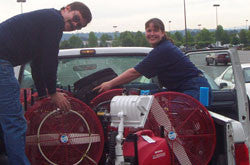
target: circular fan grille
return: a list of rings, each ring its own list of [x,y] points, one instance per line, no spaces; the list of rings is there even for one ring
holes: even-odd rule
[[[71,104],[71,110],[67,111],[63,111],[56,108],[54,104],[52,104],[48,98],[36,102],[34,106],[25,114],[28,123],[28,127],[26,135],[26,152],[32,164],[40,165],[47,164],[69,165],[70,164],[97,164],[101,157],[104,145],[104,138],[102,126],[98,118],[92,109],[82,102],[72,97],[67,97]]]
[[[172,158],[173,164],[183,164],[187,165],[196,164],[202,165],[208,164],[211,158],[214,151],[216,141],[215,128],[213,121],[209,113],[203,105],[198,101],[190,96],[181,93],[173,92],[163,92],[155,94],[155,98],[146,123],[145,128],[153,130],[154,133],[159,136],[160,134],[160,127],[163,126],[166,139],[172,151]]]

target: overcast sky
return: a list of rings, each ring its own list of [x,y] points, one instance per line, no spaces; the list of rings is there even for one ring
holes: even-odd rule
[[[184,19],[184,0],[83,0],[85,1],[77,0],[86,4],[92,12],[93,18],[92,22],[85,28],[77,32],[88,32],[92,31],[97,32],[112,32],[117,31],[122,32],[127,30],[130,31],[144,31],[144,24],[149,18],[158,17],[164,22],[166,30],[181,30],[185,28]],[[187,28],[196,29],[201,28],[214,29],[216,26],[216,9],[212,4],[221,4],[217,9],[218,17],[218,24],[222,25],[225,29],[230,28],[245,27],[250,24],[250,0],[186,0],[186,6]],[[27,0],[23,5],[23,12],[27,12],[45,8],[54,8],[58,9],[72,2],[72,0]],[[21,4],[16,2],[18,0],[0,0],[0,22],[1,22],[13,16],[21,13]],[[114,26],[118,26],[115,29]]]

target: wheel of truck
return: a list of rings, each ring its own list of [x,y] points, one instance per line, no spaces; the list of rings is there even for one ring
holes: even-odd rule
[[[217,67],[218,63],[215,59],[214,63]]]
[[[207,66],[209,66],[209,62],[207,60],[206,62]]]
[[[227,62],[223,63],[225,64],[225,66],[229,63]]]

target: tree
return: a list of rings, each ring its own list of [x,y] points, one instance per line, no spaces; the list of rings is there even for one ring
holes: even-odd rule
[[[241,30],[239,34],[240,42],[241,43],[245,45],[247,45],[248,41],[247,42],[248,38],[247,40],[247,34],[246,30],[242,29],[244,30]]]
[[[83,46],[83,42],[82,41],[78,36],[74,35],[70,37],[68,41],[71,48],[82,48]]]
[[[250,45],[250,30],[248,30],[247,33],[247,44]],[[250,26],[249,25],[249,27],[250,27]]]
[[[143,48],[143,46],[147,47],[151,45],[147,42],[145,35],[141,32],[139,31],[135,33],[134,40],[134,44],[135,42],[134,46],[142,46]]]
[[[213,41],[213,37],[211,32],[205,28],[203,28],[198,34],[197,32],[196,39],[198,41],[206,41],[212,43]]]
[[[65,40],[61,42],[59,48],[62,49],[67,49],[71,48],[70,44],[69,44],[68,40]]]
[[[128,31],[124,31],[126,32],[123,32],[120,34],[120,38],[121,46],[129,46],[127,47],[131,46],[134,46],[135,45],[134,42],[134,37],[132,33]]]
[[[229,44],[230,42],[230,37],[227,31],[224,31],[222,37],[222,41],[221,39],[222,44]]]
[[[103,34],[100,38],[100,47],[107,47],[108,46],[107,41],[112,39],[112,37],[107,34]]]
[[[240,44],[240,40],[238,36],[236,35],[238,34],[233,34],[232,41],[231,39],[231,44],[236,45]]]
[[[222,26],[220,25],[218,25],[216,30],[215,33],[215,37],[216,41],[222,41],[223,36],[224,32],[224,30]]]
[[[187,31],[187,45],[189,46],[194,45],[194,37],[192,36],[190,31]],[[186,35],[185,37],[185,43],[186,41]]]
[[[88,43],[88,47],[97,47],[98,45],[97,37],[96,37],[94,32],[90,32],[89,34]]]
[[[183,42],[183,37],[182,33],[181,33],[177,31],[177,32],[174,33],[174,40],[179,42]]]
[[[113,47],[117,47],[121,45],[120,38],[117,33],[116,31],[114,37],[112,44]]]

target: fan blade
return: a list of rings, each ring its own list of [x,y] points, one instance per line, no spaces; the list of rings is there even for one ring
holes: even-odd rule
[[[168,133],[170,132],[174,132],[176,136],[177,137],[172,140],[167,140],[167,141],[172,149],[175,155],[179,161],[181,165],[192,165],[191,161],[190,161],[186,152],[183,146],[178,142],[174,142],[172,143],[173,140],[178,141],[176,140],[180,141],[179,137],[178,139],[178,135],[175,131],[175,128],[172,127],[171,121],[170,121],[168,116],[164,111],[164,110],[160,105],[156,99],[153,102],[152,106],[152,110],[151,111],[155,119],[159,124],[159,125],[164,126],[164,128]]]

